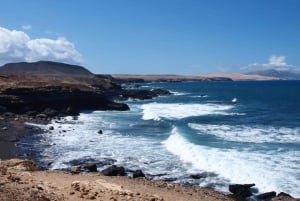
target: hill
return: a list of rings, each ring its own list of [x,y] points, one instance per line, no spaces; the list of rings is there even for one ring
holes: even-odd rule
[[[269,70],[265,70],[250,72],[246,74],[251,75],[259,75],[264,76],[273,77],[284,80],[300,80],[300,72],[298,71],[286,70],[268,69]]]
[[[0,74],[17,75],[57,75],[55,76],[62,75],[69,75],[67,76],[76,75],[92,75],[92,73],[88,70],[81,66],[67,64],[49,61],[37,61],[39,62],[27,63],[28,62],[10,63],[6,64],[0,67]]]

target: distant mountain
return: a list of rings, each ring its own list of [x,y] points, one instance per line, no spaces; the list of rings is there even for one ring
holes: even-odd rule
[[[246,74],[251,75],[259,75],[264,76],[273,77],[285,80],[300,80],[300,71],[284,70],[269,69],[267,70],[255,71],[246,73]]]
[[[26,74],[35,75],[70,75],[68,76],[75,75],[93,75],[90,71],[81,66],[67,64],[63,63],[48,61],[38,61],[40,62],[26,63],[28,62],[10,63],[6,64],[0,67],[0,74],[5,74],[22,75]]]

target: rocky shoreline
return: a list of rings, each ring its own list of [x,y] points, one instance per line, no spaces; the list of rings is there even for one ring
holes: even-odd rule
[[[118,84],[116,84],[111,76],[103,75],[87,75],[73,76],[51,75],[0,75],[0,159],[7,159],[16,157],[17,148],[15,145],[19,138],[27,134],[32,134],[38,132],[42,132],[38,128],[24,124],[25,122],[43,124],[49,123],[52,119],[67,116],[77,116],[81,110],[115,110],[124,111],[130,109],[128,105],[117,101],[126,100],[130,98],[135,99],[149,99],[161,95],[170,95],[169,91],[161,89],[150,90],[134,89],[124,89]]]
[[[32,161],[15,159],[0,161],[0,201],[9,201],[13,200],[20,201],[28,200],[45,201],[59,201],[70,200],[75,201],[80,200],[123,201],[127,200],[150,201],[171,201],[175,200],[182,201],[213,201],[256,200],[287,201],[300,201],[297,199],[293,198],[286,194],[282,193],[278,195],[271,193],[262,194],[250,199],[246,199],[237,195],[248,190],[254,185],[233,185],[229,188],[234,194],[226,195],[209,189],[193,186],[189,186],[161,181],[155,181],[140,177],[132,178],[134,177],[112,176],[113,175],[106,176],[103,172],[99,174],[97,172],[81,174],[77,174],[60,171],[41,171]]]
[[[8,160],[17,156],[16,142],[25,135],[33,135],[43,131],[34,126],[28,125],[24,123],[48,124],[53,119],[69,116],[77,116],[81,110],[116,110],[123,111],[131,109],[126,104],[119,102],[127,99],[142,100],[164,95],[170,95],[169,91],[162,89],[145,90],[136,88],[132,89],[124,89],[110,76],[88,74],[79,76],[47,75],[0,75],[0,201],[17,200],[141,200],[205,200],[246,200],[256,192],[251,185],[232,186],[228,188],[233,194],[229,196],[204,188],[169,183],[165,181],[155,181],[145,178],[145,174],[140,170],[127,170],[123,167],[114,166],[114,161],[99,174],[96,163],[78,163],[67,173],[63,171],[40,171],[38,167],[30,161],[14,159]],[[284,193],[277,195],[272,192],[251,198],[262,200],[297,200]],[[30,152],[29,154],[23,158],[30,159]]]

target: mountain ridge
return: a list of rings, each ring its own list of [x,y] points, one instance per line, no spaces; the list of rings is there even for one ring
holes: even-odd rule
[[[257,75],[273,77],[278,78],[284,80],[300,80],[300,71],[284,70],[270,69],[266,69],[268,70],[262,70],[245,73],[248,75]]]
[[[89,75],[93,75],[93,73],[81,66],[77,65],[73,65],[64,63],[49,61],[37,61],[39,62],[34,62],[30,63],[26,62],[21,62],[4,64],[4,65],[0,67],[0,74],[17,75],[57,75]]]

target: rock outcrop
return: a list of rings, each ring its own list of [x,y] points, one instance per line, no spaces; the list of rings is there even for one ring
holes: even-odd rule
[[[128,105],[120,103],[116,103],[109,99],[105,94],[93,91],[82,90],[74,88],[68,88],[60,86],[40,86],[42,87],[26,88],[10,88],[3,90],[0,94],[0,103],[1,107],[5,107],[9,111],[16,113],[24,113],[29,112],[36,111],[50,117],[56,116],[59,114],[72,115],[78,111],[83,109],[88,110],[128,110]]]
[[[29,63],[24,62],[20,63],[7,64],[0,68],[0,114],[11,112],[19,114],[26,114],[30,116],[38,116],[38,118],[51,118],[56,116],[73,115],[77,115],[80,110],[121,110],[119,111],[129,110],[129,107],[123,103],[118,103],[113,100],[125,100],[130,98],[135,99],[149,99],[157,96],[170,94],[168,91],[159,89],[151,90],[138,90],[124,89],[109,75],[95,75],[83,67],[54,62],[42,61],[41,62]]]

